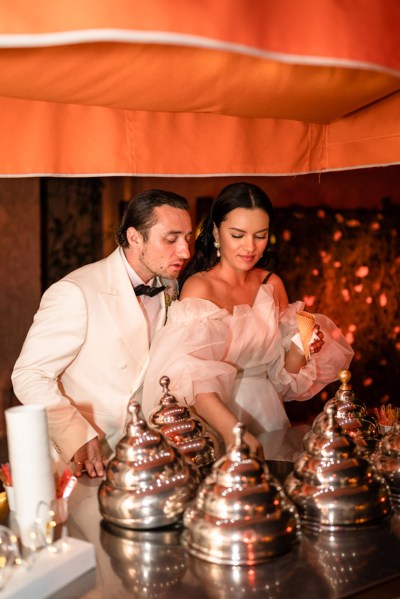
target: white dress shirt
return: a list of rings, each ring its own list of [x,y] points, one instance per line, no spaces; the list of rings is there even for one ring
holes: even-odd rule
[[[161,308],[160,293],[152,297],[145,295],[138,296],[137,299],[140,305],[146,320],[148,327],[148,333],[149,345],[155,332],[159,314]],[[120,247],[119,250],[129,277],[133,287],[142,284],[146,284],[152,286],[161,284],[157,277],[155,277],[146,283],[140,278],[128,262],[122,247]]]

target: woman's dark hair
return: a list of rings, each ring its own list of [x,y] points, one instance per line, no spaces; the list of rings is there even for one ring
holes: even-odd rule
[[[172,192],[153,189],[140,193],[131,199],[125,211],[120,224],[116,227],[116,240],[121,247],[129,247],[127,239],[126,232],[129,227],[135,227],[143,236],[144,241],[147,241],[149,229],[156,224],[157,220],[153,210],[157,207],[165,205],[189,211],[189,204],[185,198]]]
[[[272,204],[266,193],[260,188],[254,184],[243,182],[228,185],[224,187],[213,204],[208,215],[203,222],[201,226],[200,232],[195,242],[195,249],[194,254],[184,269],[179,279],[180,288],[189,277],[198,272],[210,270],[218,261],[217,253],[214,243],[213,226],[220,227],[221,223],[225,220],[228,213],[237,208],[241,208],[252,209],[259,208],[265,211],[269,216],[271,225],[274,217],[274,212]],[[256,266],[261,267],[266,267],[270,259],[269,240],[265,250]]]

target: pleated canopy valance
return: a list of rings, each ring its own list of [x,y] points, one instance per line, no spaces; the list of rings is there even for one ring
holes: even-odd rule
[[[289,0],[149,0],[145,2],[94,0],[36,0],[18,0],[0,5],[0,176],[49,176],[134,175],[199,176],[222,175],[281,175],[396,164],[400,162],[400,4],[395,0],[304,0],[300,3]]]

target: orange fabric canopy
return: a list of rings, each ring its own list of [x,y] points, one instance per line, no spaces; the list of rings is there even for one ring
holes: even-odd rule
[[[23,0],[0,4],[0,174],[4,176],[69,175],[179,175],[292,174],[400,163],[400,52],[399,48],[400,4],[395,0],[328,0],[295,2],[291,0],[201,0],[151,0],[134,4],[127,0],[88,0],[84,2],[39,0],[34,5]]]

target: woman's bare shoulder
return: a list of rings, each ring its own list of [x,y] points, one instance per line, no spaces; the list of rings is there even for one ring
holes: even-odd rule
[[[287,308],[288,304],[288,298],[286,290],[284,284],[282,280],[276,273],[272,273],[268,279],[268,282],[273,286],[274,290],[274,295],[275,303],[279,305],[281,311]]]
[[[210,295],[211,284],[207,272],[201,272],[193,275],[186,280],[182,288],[180,295],[180,299],[191,298],[197,298],[208,299]]]

